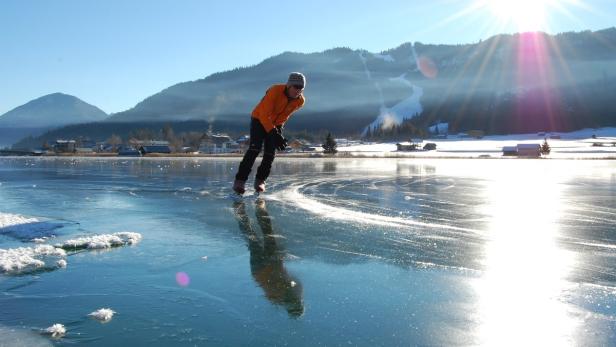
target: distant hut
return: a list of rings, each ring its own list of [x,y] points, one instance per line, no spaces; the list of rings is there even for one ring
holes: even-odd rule
[[[518,144],[517,147],[517,154],[518,156],[531,157],[540,157],[541,152],[541,148],[540,144]]]
[[[435,143],[433,143],[429,142],[431,143],[426,143],[423,147],[423,149],[427,151],[432,150],[436,150],[436,146],[437,147]]]
[[[503,156],[517,156],[518,152],[517,151],[517,146],[505,146],[502,148],[503,154]]]
[[[142,154],[139,150],[133,147],[127,146],[121,146],[118,152],[118,156],[125,156],[140,157]]]
[[[413,142],[399,142],[401,143],[396,143],[397,151],[415,151],[417,150],[419,145]]]
[[[144,145],[139,148],[139,152],[141,152],[143,156],[144,155],[151,154],[170,154],[171,150],[169,146],[167,145]]]

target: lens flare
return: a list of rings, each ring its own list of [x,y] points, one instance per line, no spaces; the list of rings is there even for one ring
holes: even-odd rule
[[[176,274],[176,281],[179,286],[186,287],[190,284],[190,278],[188,274],[184,272],[179,272],[177,273]]]
[[[438,69],[436,65],[433,60],[426,56],[421,55],[423,56],[418,57],[417,62],[418,67],[420,71],[426,78],[433,79],[437,77],[438,73]]]

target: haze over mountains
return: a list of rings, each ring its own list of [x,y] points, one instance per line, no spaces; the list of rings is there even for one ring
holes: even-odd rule
[[[113,115],[101,123],[59,129],[35,140],[40,141],[67,134],[79,134],[101,140],[110,136],[112,131],[125,133],[139,127],[159,127],[162,123],[184,124],[205,129],[211,122],[216,130],[246,131],[250,112],[272,83],[284,83],[289,72],[301,71],[307,75],[306,106],[289,121],[286,129],[314,131],[328,130],[343,135],[358,135],[370,125],[376,127],[413,118],[417,126],[426,126],[439,121],[449,122],[451,131],[478,129],[491,133],[511,133],[531,131],[564,131],[595,126],[616,125],[616,106],[610,101],[616,93],[616,28],[601,31],[559,34],[554,36],[540,33],[533,34],[499,35],[475,44],[449,45],[404,44],[379,54],[345,48],[337,48],[318,53],[304,54],[286,52],[265,60],[257,65],[214,74],[203,79],[177,84],[147,98],[131,109]]]
[[[65,125],[72,124],[95,122],[103,120],[109,116],[106,113],[98,108],[87,103],[73,96],[60,93],[54,93],[33,100],[6,113],[0,117],[0,146],[7,146],[26,136],[37,136],[51,129],[61,127]]]

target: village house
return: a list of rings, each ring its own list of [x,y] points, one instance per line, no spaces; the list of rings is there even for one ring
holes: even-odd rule
[[[301,152],[305,151],[305,148],[309,147],[309,143],[307,141],[300,139],[294,139],[289,142],[289,148],[290,148],[292,152]]]
[[[121,146],[118,151],[118,156],[125,156],[138,157],[142,156],[142,152],[135,148],[130,146]]]
[[[138,150],[142,155],[153,154],[171,154],[171,149],[168,141],[160,141],[152,140],[150,141],[136,141],[137,146]]]
[[[229,153],[240,152],[240,146],[237,142],[232,140],[228,135],[208,135],[202,142],[199,148],[199,152],[202,153],[216,154],[217,153]]]
[[[75,153],[76,149],[76,141],[74,140],[67,140],[59,139],[55,141],[55,142],[52,146],[54,152],[57,153]]]

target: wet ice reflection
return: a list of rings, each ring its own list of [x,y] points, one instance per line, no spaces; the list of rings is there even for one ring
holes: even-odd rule
[[[252,226],[250,218],[246,212],[246,207],[243,201],[234,203],[234,211],[240,229],[247,243],[250,254],[250,263],[251,273],[255,281],[263,290],[268,300],[274,304],[283,306],[291,317],[297,318],[303,315],[304,311],[302,287],[297,279],[288,273],[284,265],[286,254],[276,239],[278,235],[274,234],[271,218],[266,208],[265,200],[258,199],[255,204],[255,216],[263,237],[259,237],[258,233]]]
[[[572,315],[562,297],[569,284],[566,279],[575,262],[575,254],[559,247],[559,219],[563,211],[563,191],[566,187],[561,183],[567,171],[539,172],[522,168],[518,171],[495,170],[492,174],[493,179],[487,183],[484,210],[490,219],[489,238],[485,244],[484,275],[475,285],[478,296],[479,341],[481,345],[500,346],[508,345],[515,346],[564,346],[572,343],[578,323]]]

